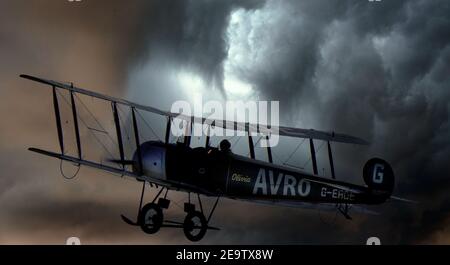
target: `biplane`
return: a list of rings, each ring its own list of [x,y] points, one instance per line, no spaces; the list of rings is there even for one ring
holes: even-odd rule
[[[52,88],[54,109],[60,152],[55,152],[34,148],[28,148],[33,152],[70,162],[79,166],[86,166],[132,178],[143,182],[137,217],[134,221],[122,214],[122,218],[127,224],[140,227],[145,233],[154,234],[164,227],[183,229],[185,236],[192,241],[200,241],[208,230],[220,230],[209,224],[220,198],[225,198],[277,205],[304,207],[326,205],[333,205],[346,219],[352,219],[348,211],[355,205],[367,205],[380,204],[391,198],[394,186],[394,174],[390,165],[381,158],[370,159],[363,168],[364,186],[344,182],[336,179],[331,146],[332,142],[361,145],[369,145],[366,141],[357,137],[344,134],[307,129],[285,127],[265,128],[264,134],[277,133],[281,136],[300,138],[309,141],[313,173],[273,163],[271,146],[267,147],[267,161],[255,159],[255,148],[251,130],[260,132],[261,125],[223,120],[219,122],[205,118],[182,115],[139,104],[76,87],[72,84],[68,84],[27,75],[21,77],[47,85]],[[112,166],[84,159],[78,123],[77,105],[74,99],[75,94],[81,94],[111,103],[111,113],[114,121],[118,148],[118,156],[109,160],[117,166]],[[172,122],[174,118],[183,119],[190,124],[197,123],[243,131],[248,139],[249,157],[233,153],[229,140],[222,140],[217,148],[210,145],[210,135],[206,135],[206,141],[204,146],[194,148],[190,147],[191,135],[187,132],[182,141],[170,142],[170,138]],[[71,156],[65,153],[62,124],[57,90],[64,90],[69,93],[76,139],[77,155]],[[145,111],[166,117],[167,121],[164,141],[141,141],[136,115],[138,111]],[[186,192],[188,199],[184,204],[185,218],[183,222],[164,220],[164,210],[168,209],[171,203],[167,196],[169,190]],[[124,144],[120,118],[118,111],[118,105],[127,107],[130,111],[136,149],[131,157],[127,158],[124,151]],[[314,142],[320,140],[326,143],[331,171],[331,178],[319,177]],[[146,186],[155,187],[158,191],[153,200],[145,205],[143,200]],[[213,197],[215,201],[208,214],[204,209],[201,196]],[[196,195],[198,204],[191,198],[191,194]]]

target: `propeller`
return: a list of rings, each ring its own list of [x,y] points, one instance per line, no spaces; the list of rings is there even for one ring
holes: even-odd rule
[[[132,160],[127,160],[113,159],[109,159],[106,161],[110,162],[124,165],[133,165],[134,163],[134,161]]]

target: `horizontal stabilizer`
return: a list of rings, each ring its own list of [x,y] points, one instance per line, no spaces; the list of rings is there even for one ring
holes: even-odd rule
[[[261,200],[243,199],[239,199],[240,201],[244,201],[261,204],[266,205],[279,206],[295,208],[310,209],[314,210],[333,211],[337,211],[336,203],[322,203],[318,204],[306,202],[302,202],[289,200],[272,200],[274,201],[266,200]],[[357,205],[351,205],[350,208],[352,212],[371,215],[379,215],[379,213]]]
[[[409,203],[413,204],[417,204],[420,202],[412,200],[398,197],[394,196],[391,196],[390,199],[391,200],[399,202]]]

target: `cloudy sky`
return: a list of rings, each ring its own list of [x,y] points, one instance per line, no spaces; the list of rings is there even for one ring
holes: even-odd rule
[[[158,235],[148,236],[122,222],[119,214],[136,215],[140,184],[83,167],[76,179],[69,181],[59,176],[60,162],[26,151],[30,145],[57,151],[50,90],[19,78],[19,74],[25,73],[65,81],[74,81],[75,85],[168,110],[174,100],[184,99],[192,101],[195,95],[222,101],[239,99],[280,101],[280,120],[283,125],[339,131],[363,137],[373,143],[368,147],[335,146],[337,178],[362,184],[361,172],[365,161],[374,156],[383,157],[391,163],[396,175],[396,195],[419,201],[417,205],[392,203],[370,208],[382,214],[377,216],[356,215],[350,223],[334,213],[264,206],[224,200],[213,219],[214,224],[224,229],[219,232],[210,232],[201,243],[240,244],[257,243],[292,244],[362,244],[368,237],[378,236],[384,244],[429,244],[450,243],[450,123],[450,2],[446,0],[387,0],[371,2],[365,0],[231,1],[121,1],[85,0],[73,3],[63,0],[0,0],[0,173],[0,243],[61,244],[70,236],[79,236],[84,243],[133,244],[188,243],[180,230],[162,230]],[[112,119],[102,107],[84,99],[96,111],[106,129],[112,129]],[[294,148],[286,144],[279,147],[277,162],[284,162]],[[308,166],[308,159],[300,152],[288,163]],[[168,215],[181,218],[182,211],[174,204]],[[175,203],[183,204],[183,194],[172,193]],[[90,131],[82,130],[82,139],[93,138]],[[68,165],[62,165],[66,171],[74,170]],[[153,124],[157,119],[149,117]]]

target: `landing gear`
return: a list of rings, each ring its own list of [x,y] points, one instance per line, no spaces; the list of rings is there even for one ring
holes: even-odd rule
[[[340,213],[348,220],[352,220],[352,218],[349,214],[349,212],[350,208],[352,207],[347,204],[341,205],[343,204],[337,204],[336,208],[337,208]]]
[[[159,191],[151,203],[149,203],[142,207],[144,197],[146,181],[143,184],[140,200],[138,212],[137,217],[137,221],[135,222],[123,215],[121,215],[122,218],[127,224],[135,226],[140,226],[143,231],[149,234],[155,233],[161,228],[163,221],[163,209],[167,209],[169,207],[170,201],[165,199],[167,195],[168,189],[163,187]],[[158,198],[164,189],[166,189],[166,193],[164,198],[159,198],[157,205],[155,202]]]
[[[205,235],[208,228],[207,220],[206,219],[203,213],[202,213],[198,211],[193,211],[189,213],[186,215],[183,225],[183,230],[186,237],[191,241],[196,242],[202,239]]]
[[[153,234],[159,231],[163,223],[163,213],[161,207],[154,203],[149,203],[144,206],[141,210],[139,214],[139,216],[138,223],[139,223],[142,230],[143,231],[148,234]]]
[[[144,232],[148,234],[156,234],[162,227],[177,228],[182,228],[187,239],[194,242],[200,241],[205,235],[208,230],[218,230],[220,229],[208,225],[218,203],[220,197],[217,197],[216,201],[207,219],[203,211],[203,206],[199,194],[197,194],[200,211],[196,210],[196,205],[190,202],[190,193],[189,196],[189,202],[184,204],[184,210],[187,214],[183,222],[179,222],[167,220],[164,220],[163,210],[168,208],[171,201],[166,199],[168,191],[165,187],[161,188],[153,200],[153,201],[147,204],[142,207],[143,197],[144,199],[145,184],[144,182],[142,190],[138,214],[136,223],[134,222],[122,214],[122,219],[128,224],[135,226],[139,226],[142,230]],[[165,188],[166,190],[164,198],[159,198],[159,197]],[[159,202],[155,203],[157,199]]]
[[[217,206],[220,197],[217,198],[213,207],[207,219],[206,218],[203,211],[203,206],[199,194],[197,196],[200,208],[200,212],[195,210],[195,205],[190,203],[190,193],[189,195],[189,202],[184,204],[184,209],[187,214],[184,220],[183,226],[183,230],[185,235],[187,239],[193,242],[200,241],[205,235],[208,229],[215,230],[219,230],[218,228],[212,227],[208,225],[213,214]]]

